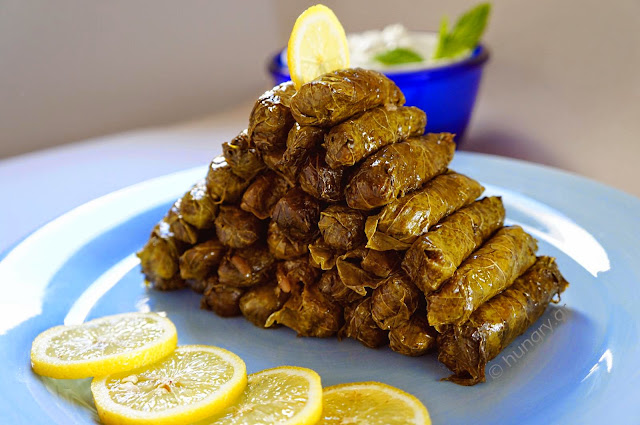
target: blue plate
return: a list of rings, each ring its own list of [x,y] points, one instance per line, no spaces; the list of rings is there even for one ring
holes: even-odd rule
[[[352,340],[298,338],[288,329],[261,330],[241,318],[224,319],[199,309],[199,296],[188,291],[162,293],[145,288],[134,253],[143,245],[152,226],[163,216],[172,201],[206,173],[203,167],[145,182],[92,201],[55,220],[26,238],[0,261],[0,417],[5,424],[95,423],[95,412],[86,380],[68,381],[37,377],[30,369],[29,350],[35,335],[54,325],[78,323],[88,319],[128,311],[163,311],[177,324],[180,344],[212,344],[230,349],[245,359],[249,372],[286,364],[313,368],[321,374],[324,385],[367,380],[383,381],[417,395],[429,408],[434,424],[504,423],[533,424],[562,423],[600,424],[637,422],[640,417],[640,292],[640,243],[640,200],[577,176],[529,163],[476,154],[458,153],[452,168],[481,180],[490,194],[502,194],[510,223],[520,223],[539,240],[540,253],[555,256],[570,285],[558,306],[551,306],[542,318],[488,365],[487,383],[468,388],[439,380],[450,373],[433,355],[412,359],[384,349],[371,350]]]

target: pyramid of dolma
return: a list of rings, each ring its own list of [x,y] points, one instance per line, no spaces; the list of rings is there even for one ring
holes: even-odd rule
[[[517,226],[503,227],[505,211],[499,196],[479,199],[484,189],[480,183],[448,168],[455,151],[454,134],[424,134],[427,117],[419,108],[404,106],[404,95],[392,81],[376,71],[348,69],[326,74],[296,90],[291,82],[283,83],[261,95],[250,114],[248,128],[222,147],[223,155],[212,160],[206,177],[178,199],[163,219],[155,226],[145,247],[138,253],[146,279],[158,290],[172,290],[187,287],[203,295],[201,306],[223,316],[242,315],[259,327],[288,326],[301,336],[353,338],[372,348],[388,345],[396,352],[416,357],[437,349],[439,359],[455,373],[448,379],[466,386],[485,381],[484,365],[540,317],[546,308],[568,286],[551,257],[536,257],[537,241]]]

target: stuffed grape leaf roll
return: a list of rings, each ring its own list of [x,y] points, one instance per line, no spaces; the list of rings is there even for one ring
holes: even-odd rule
[[[287,180],[292,185],[296,183],[299,172],[306,162],[308,157],[320,146],[324,138],[325,130],[319,127],[309,126],[301,126],[295,123],[288,135],[285,149],[278,161],[273,164],[273,168]]]
[[[217,273],[217,267],[222,260],[227,249],[216,237],[209,240],[198,244],[187,250],[180,256],[179,263],[181,277],[186,280],[191,280],[204,281],[209,276]]]
[[[343,319],[343,310],[341,306],[331,299],[319,291],[315,285],[306,285],[302,286],[296,286],[292,291],[289,298],[281,309],[271,314],[265,323],[267,327],[271,326],[276,323],[284,325],[296,331],[298,336],[327,337],[334,335],[340,329]]]
[[[206,178],[206,185],[209,194],[216,203],[235,203],[239,201],[245,189],[249,185],[250,181],[242,178],[235,174],[222,156],[218,156],[212,160]]]
[[[358,166],[345,189],[345,196],[347,204],[352,208],[364,210],[368,210],[385,205],[408,192],[417,189],[430,179],[446,171],[448,165],[453,158],[455,147],[452,133],[430,133],[424,136],[410,138],[405,141],[386,146],[370,156]]]
[[[291,240],[281,231],[276,222],[270,220],[267,237],[267,242],[270,253],[277,259],[282,260],[288,260],[300,257],[308,253],[308,245],[305,241]]]
[[[220,206],[220,211],[215,221],[216,233],[217,237],[223,244],[232,248],[244,248],[253,244],[259,240],[263,233],[263,227],[261,221],[252,214],[234,206],[226,205]]]
[[[294,85],[291,81],[283,83],[264,93],[257,101],[250,115],[248,131],[248,135],[253,143],[261,153],[269,152],[279,147],[284,148],[286,144],[287,136],[289,131],[294,124],[294,120],[291,114],[290,107],[291,98],[296,92]]]
[[[289,293],[293,291],[297,285],[314,285],[318,279],[320,273],[318,269],[311,266],[308,257],[303,257],[297,259],[284,261],[277,264],[276,277],[278,285],[284,292]]]
[[[180,212],[183,220],[198,229],[208,229],[214,227],[214,220],[218,211],[218,205],[209,195],[206,186],[205,181],[201,180],[194,185],[181,199]]]
[[[371,348],[377,348],[385,345],[389,343],[388,335],[388,331],[379,328],[373,319],[371,312],[371,297],[366,297],[345,308],[344,313],[345,322],[339,333],[339,337],[349,337],[361,342],[364,345]]]
[[[182,241],[176,239],[170,228],[169,224],[164,219],[156,225],[152,231],[149,239],[145,245],[137,254],[138,258],[140,259],[142,271],[148,281],[152,283],[155,289],[162,290],[169,290],[184,288],[184,281],[180,278],[179,271],[179,258],[186,246]]]
[[[280,166],[283,160],[284,154],[286,149],[283,147],[276,147],[271,150],[267,152],[262,152],[261,156],[264,163],[268,168],[276,172],[286,178],[289,176],[284,176],[282,172]]]
[[[454,375],[446,379],[462,385],[474,385],[485,380],[485,367],[488,361],[494,358],[518,336],[523,333],[542,316],[548,304],[558,298],[569,284],[561,274],[554,259],[550,257],[539,257],[534,264],[507,289],[478,308],[465,323],[457,326],[446,326],[438,339],[439,352],[438,359],[453,371]]]
[[[282,291],[277,284],[274,282],[250,288],[239,298],[239,308],[245,318],[258,327],[266,327],[266,321],[271,314],[280,309],[288,299],[289,294]]]
[[[458,173],[448,172],[429,181],[419,190],[410,193],[392,202],[384,207],[379,214],[368,218],[365,225],[365,231],[368,240],[367,247],[381,251],[393,249],[399,250],[409,248],[415,240],[443,218],[462,207],[471,203],[485,190],[477,181]]]
[[[290,187],[285,179],[272,171],[258,175],[246,190],[242,196],[240,207],[241,209],[252,213],[258,218],[263,220],[270,217],[278,200],[284,196]]]
[[[342,282],[350,289],[363,296],[367,294],[367,289],[376,289],[380,285],[384,283],[386,278],[395,273],[400,272],[400,263],[401,257],[394,251],[377,252],[363,247],[350,251],[338,257],[336,261],[336,268]]]
[[[324,159],[324,153],[318,152],[309,157],[299,173],[298,181],[302,190],[311,195],[317,199],[329,202],[337,202],[344,199],[345,173],[345,168],[338,168],[334,169],[328,166]]]
[[[446,279],[452,276],[456,269],[462,262],[466,258],[498,229],[502,227],[505,215],[504,205],[499,197],[488,197],[475,202],[459,210],[447,217],[416,240],[406,252],[402,266],[405,271],[412,279],[415,284],[426,294],[436,291]]]
[[[349,261],[346,257],[350,254],[348,253],[337,258],[336,263],[336,269],[341,280],[345,286],[363,297],[368,293],[367,289],[374,289],[383,283],[385,279],[365,270],[356,262]]]
[[[245,291],[245,289],[227,285],[221,284],[215,276],[207,278],[207,284],[201,302],[201,308],[211,310],[222,317],[230,317],[237,316],[241,314],[239,303],[241,297]]]
[[[332,205],[321,212],[318,224],[321,233],[326,244],[333,248],[346,251],[351,250],[364,243],[366,237],[364,231],[364,227],[366,216],[362,211],[356,210],[343,205]]]
[[[265,283],[273,275],[274,263],[274,259],[267,247],[258,243],[246,248],[229,250],[224,257],[218,268],[218,277],[221,284],[229,286],[242,287],[250,287],[261,283]]]
[[[334,268],[323,273],[318,282],[318,287],[320,291],[343,306],[348,305],[364,297],[357,293],[345,285],[340,278],[337,269]]]
[[[436,348],[437,342],[437,332],[428,323],[426,315],[422,312],[417,312],[412,315],[410,319],[391,329],[389,333],[390,347],[394,351],[411,357],[421,356]]]
[[[317,225],[319,219],[321,207],[320,202],[302,190],[298,187],[294,187],[287,192],[275,205],[272,215],[272,219],[287,236],[293,240],[306,241],[311,241],[318,235],[319,231]]]
[[[315,267],[324,270],[329,270],[333,269],[339,256],[345,253],[342,251],[337,251],[325,243],[321,236],[312,243],[308,245],[308,248],[310,255],[311,264]]]
[[[182,199],[178,199],[171,208],[164,219],[165,222],[169,224],[169,227],[175,238],[190,245],[197,243],[198,239],[198,229],[185,221],[181,214],[181,207]]]
[[[535,239],[528,234],[520,226],[509,226],[501,229],[462,263],[450,279],[445,282],[438,292],[431,293],[427,298],[428,304],[428,322],[437,329],[446,324],[454,324],[459,325],[465,322],[478,307],[511,285],[515,279],[531,266],[536,260],[537,243]]]
[[[364,249],[365,252],[361,262],[361,267],[365,270],[379,277],[387,277],[394,273],[399,272],[402,258],[398,251],[378,251],[370,249]]]
[[[387,104],[404,105],[405,97],[395,83],[381,73],[374,71],[357,68],[350,68],[327,73],[308,83],[302,85],[291,99],[291,112],[298,124],[326,127],[330,127],[354,115],[381,105]]]
[[[380,328],[385,330],[389,330],[396,327],[409,320],[411,316],[417,309],[423,295],[404,273],[401,273],[390,276],[379,286],[373,292],[371,298],[371,311],[373,319]]]
[[[366,111],[339,124],[332,128],[325,137],[324,144],[326,151],[326,161],[333,169],[345,166],[352,166],[384,146],[403,140],[411,136],[421,136],[424,132],[427,120],[425,112],[415,107],[398,107],[394,105],[386,105]]]
[[[247,130],[244,130],[230,142],[222,144],[223,154],[226,161],[229,165],[233,173],[245,180],[251,180],[266,167],[255,148],[251,143]]]

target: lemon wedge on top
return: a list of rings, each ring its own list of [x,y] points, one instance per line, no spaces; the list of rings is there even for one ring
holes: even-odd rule
[[[342,384],[325,388],[324,393],[322,418],[317,425],[328,425],[365,424],[372,425],[430,425],[431,421],[426,407],[414,396],[394,387],[378,382],[363,382]]]
[[[79,325],[65,326],[56,326],[38,335],[32,344],[31,361],[33,370],[40,375],[61,379],[77,379],[104,375],[132,369],[154,362],[170,354],[175,349],[177,342],[177,332],[173,323],[167,318],[154,313],[126,313],[92,320]]]
[[[297,88],[321,75],[332,71],[349,67],[349,50],[345,31],[333,11],[324,5],[318,4],[307,9],[297,18],[290,36],[287,48],[287,61],[291,78]]]
[[[247,387],[236,403],[227,408],[219,414],[202,421],[197,425],[248,425],[259,424],[282,425],[309,425],[316,424],[321,415],[322,407],[322,390],[320,377],[315,371],[304,368],[289,366],[282,366],[249,375]]]
[[[91,389],[100,419],[105,425],[118,424],[145,424],[154,425],[191,423],[217,413],[235,401],[243,391],[247,384],[246,366],[240,357],[222,348],[196,345],[179,346],[170,356],[156,363],[127,372],[123,372],[92,380]]]

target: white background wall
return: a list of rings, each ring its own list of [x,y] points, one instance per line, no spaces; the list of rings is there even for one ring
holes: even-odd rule
[[[50,146],[127,129],[175,122],[220,111],[257,95],[269,84],[264,66],[270,54],[285,44],[296,16],[313,1],[275,0],[218,1],[114,0],[0,0],[0,158]],[[492,52],[466,149],[522,158],[570,169],[593,167],[592,177],[611,182],[611,165],[619,163],[616,177],[638,180],[635,160],[640,154],[640,0],[551,0],[496,0],[486,40]],[[477,2],[473,1],[400,0],[324,1],[334,9],[348,31],[358,31],[400,21],[415,30],[436,29],[443,13],[454,16]]]

